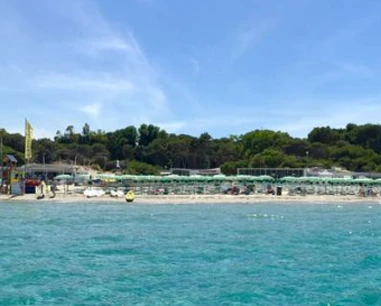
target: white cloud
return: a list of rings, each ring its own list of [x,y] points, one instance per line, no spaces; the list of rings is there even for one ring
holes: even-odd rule
[[[96,103],[92,104],[86,105],[80,108],[81,111],[89,115],[94,117],[98,117],[102,108],[102,105],[99,103]]]
[[[128,80],[106,76],[98,78],[91,78],[81,77],[74,75],[49,74],[47,75],[39,76],[32,81],[33,86],[49,89],[53,89],[72,90],[81,91],[85,90],[96,91],[131,92],[135,89],[133,83]]]
[[[175,121],[171,122],[157,122],[156,125],[158,126],[169,133],[178,133],[182,131],[187,125],[187,123],[182,121]]]
[[[93,38],[91,37],[73,42],[68,43],[67,45],[72,48],[76,49],[85,55],[96,56],[102,57],[105,52],[112,52],[116,53],[133,52],[133,47],[122,37],[110,35],[109,37],[108,35],[104,37],[99,37]]]
[[[62,124],[82,125],[88,119],[94,129],[112,130],[144,119],[146,123],[162,120],[169,120],[172,115],[171,107],[166,90],[161,83],[163,76],[152,64],[152,60],[147,57],[131,29],[112,23],[103,16],[93,2],[87,1],[76,2],[71,1],[51,2],[40,2],[41,10],[49,10],[52,20],[57,23],[64,21],[64,27],[69,32],[61,31],[59,24],[53,25],[50,31],[38,33],[38,24],[44,24],[45,19],[31,27],[21,18],[10,18],[11,25],[10,29],[18,29],[10,33],[5,33],[7,38],[12,33],[13,39],[9,42],[18,47],[28,36],[28,62],[25,62],[24,57],[19,58],[7,55],[4,62],[8,71],[14,71],[11,78],[4,75],[0,91],[15,95],[24,95],[28,93],[28,108],[20,108],[19,114],[33,116],[34,120],[41,130],[48,127],[55,131],[63,128]],[[58,117],[50,116],[42,117],[46,110],[53,112],[62,111]],[[107,112],[103,112],[100,120],[100,113],[107,105]],[[23,105],[24,96],[18,105]],[[0,39],[4,37],[0,29]],[[91,116],[85,120],[84,114]],[[44,108],[43,112],[37,109]],[[27,16],[32,20],[33,16]]]
[[[235,41],[233,45],[233,51],[232,55],[234,62],[240,58],[254,47],[254,45],[259,43],[263,38],[266,35],[272,30],[275,25],[275,22],[265,21],[258,21],[260,22],[250,24],[249,26],[239,31],[235,38]]]
[[[118,37],[109,37],[111,38],[107,38],[96,40],[98,41],[93,41],[91,45],[90,43],[89,46],[100,51],[106,50],[121,51],[126,51],[131,50],[131,46],[128,44],[122,39]]]
[[[23,73],[23,70],[17,65],[13,64],[9,64],[9,68],[16,72],[16,73],[21,74]]]
[[[306,137],[307,135],[313,128],[321,126],[329,126],[332,128],[344,128],[349,123],[363,124],[379,122],[379,115],[381,112],[381,95],[377,96],[360,99],[336,100],[315,100],[308,102],[305,101],[305,105],[320,105],[320,107],[315,107],[312,112],[307,106],[304,111],[301,109],[298,114],[293,115],[289,113],[282,118],[280,117],[275,121],[268,123],[271,128],[288,132],[293,136]]]
[[[48,138],[54,138],[55,134],[55,131],[44,128],[34,128],[34,137],[35,139]],[[24,133],[23,131],[20,133]]]
[[[53,139],[55,135],[55,131],[44,128],[39,128],[36,124],[32,122],[33,130],[33,139],[49,138]],[[22,135],[24,135],[25,131],[24,132],[24,127],[19,124],[13,120],[13,122],[8,125],[6,129],[8,133],[18,133]]]
[[[236,112],[234,116],[234,121],[231,115],[215,115],[211,117],[201,117],[193,119],[192,125],[206,129],[214,128],[219,127],[238,127],[247,124],[254,124],[258,122],[258,118],[250,115],[239,113],[241,112]]]

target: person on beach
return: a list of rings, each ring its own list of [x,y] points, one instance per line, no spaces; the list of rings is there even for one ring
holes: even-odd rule
[[[372,188],[371,186],[367,191],[367,196],[373,197],[377,196],[377,194]]]
[[[366,193],[365,195],[365,189],[364,191],[363,185],[364,184],[360,183],[359,188],[359,193],[358,191],[359,196],[364,197],[365,197]]]
[[[269,185],[271,184],[267,185],[266,194],[276,195],[275,194],[275,192],[271,185]]]
[[[37,186],[39,193],[38,193],[36,198],[38,199],[36,200],[40,200],[45,198],[46,184],[44,180],[42,179],[40,179],[38,184]]]
[[[239,195],[240,191],[240,189],[236,186],[232,186],[232,188],[230,190],[230,194],[233,195]]]
[[[51,188],[50,186],[50,191],[51,193],[50,198],[54,198],[56,195],[57,186],[57,182],[54,178],[53,180]]]

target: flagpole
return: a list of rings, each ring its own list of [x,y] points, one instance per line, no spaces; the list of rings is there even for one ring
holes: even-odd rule
[[[31,144],[30,146],[31,138],[31,128],[30,124],[26,118],[25,119],[25,150],[24,155],[26,164],[24,166],[23,180],[24,178],[23,186],[23,192],[25,195],[25,182],[27,170],[27,168],[29,165],[30,158],[31,152]]]
[[[25,194],[25,190],[26,188],[25,184],[27,168],[29,161],[27,157],[26,150],[27,152],[27,120],[25,117],[24,128],[25,145],[24,154],[25,162],[23,176],[23,194]]]

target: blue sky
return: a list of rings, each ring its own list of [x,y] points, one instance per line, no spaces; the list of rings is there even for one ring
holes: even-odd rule
[[[99,129],[110,131],[130,125],[149,123],[158,125],[169,132],[190,134],[196,136],[208,131],[213,137],[236,135],[260,128],[285,131],[296,137],[305,137],[312,128],[318,126],[344,127],[348,123],[380,123],[381,109],[381,43],[379,34],[381,26],[381,1],[329,0],[262,0],[219,1],[147,0],[70,0],[62,1],[40,0],[0,0],[0,97],[1,115],[0,126],[11,132],[23,132],[24,118],[28,118],[34,128],[36,137],[53,137],[57,130],[64,131],[68,125],[73,125],[78,132],[87,121],[93,131]]]

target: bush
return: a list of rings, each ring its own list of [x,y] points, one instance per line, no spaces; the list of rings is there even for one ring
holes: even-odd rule
[[[127,173],[130,174],[136,175],[140,174],[145,175],[157,175],[160,173],[160,169],[159,168],[147,163],[141,162],[135,160],[131,160],[127,165]]]

